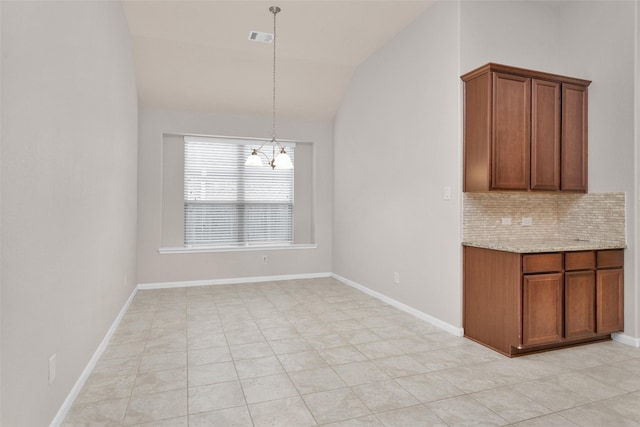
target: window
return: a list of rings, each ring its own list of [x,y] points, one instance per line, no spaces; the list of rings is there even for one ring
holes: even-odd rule
[[[264,158],[263,167],[247,167],[243,165],[253,149],[262,142],[245,139],[190,137],[184,139],[184,244],[188,246],[195,245],[238,245],[276,243],[293,243],[294,189],[294,170],[272,170]],[[294,162],[294,144],[286,144],[287,152]]]

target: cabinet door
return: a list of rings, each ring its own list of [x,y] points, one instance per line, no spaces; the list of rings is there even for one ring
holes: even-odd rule
[[[530,181],[530,141],[531,99],[531,79],[499,73],[493,73],[493,106],[492,129],[492,189],[515,190],[528,190]]]
[[[563,282],[564,278],[562,273],[525,275],[523,281],[523,328],[522,345],[532,345],[554,343],[562,340],[563,324]]]
[[[599,333],[606,333],[622,331],[624,326],[623,289],[624,289],[623,276],[624,276],[623,269],[616,269],[598,270],[596,278],[596,331]]]
[[[588,123],[587,110],[588,103],[587,98],[587,87],[564,83],[562,87],[562,120],[561,153],[561,190],[587,192],[587,168],[588,164],[587,135],[587,127]]]
[[[595,284],[596,280],[594,271],[565,272],[565,337],[568,339],[572,338],[589,336],[595,334]]]
[[[561,116],[561,83],[532,79],[531,140],[531,190],[560,190],[560,156]]]

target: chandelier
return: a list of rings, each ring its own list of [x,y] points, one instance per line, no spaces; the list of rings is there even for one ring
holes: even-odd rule
[[[258,148],[252,150],[245,163],[245,166],[262,166],[262,160],[260,155],[264,156],[272,169],[293,169],[293,164],[283,145],[277,141],[276,136],[276,43],[277,39],[276,34],[276,16],[282,9],[276,6],[272,6],[268,9],[273,15],[273,81],[272,104],[272,134],[270,143],[271,147],[271,159],[267,154],[269,146],[265,147],[266,143],[264,143]]]

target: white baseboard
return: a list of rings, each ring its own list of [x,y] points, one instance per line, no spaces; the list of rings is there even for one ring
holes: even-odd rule
[[[49,427],[57,427],[61,425],[72,405],[89,377],[120,323],[124,315],[127,311],[137,292],[137,288],[135,288],[125,303],[92,357],[76,382]]]
[[[448,323],[436,318],[398,301],[378,292],[359,284],[339,275],[332,273],[331,276],[336,279],[345,284],[361,291],[382,301],[431,324],[447,332],[459,337],[464,336],[463,329],[454,326]]]
[[[640,338],[635,338],[630,336],[623,333],[613,333],[612,335],[612,339],[623,344],[625,344],[633,347],[640,348]]]
[[[321,278],[331,277],[331,273],[325,272],[327,273],[319,273],[297,274],[288,275],[266,276],[245,277],[237,278],[218,279],[191,281],[163,282],[138,284],[137,289],[140,290],[146,290],[172,288],[219,285],[235,284],[252,283],[272,281]]]

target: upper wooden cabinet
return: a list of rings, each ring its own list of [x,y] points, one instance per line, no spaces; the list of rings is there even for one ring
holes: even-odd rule
[[[490,63],[462,76],[465,88],[464,113],[464,191],[515,190],[568,191],[587,192],[587,88],[590,81]]]

